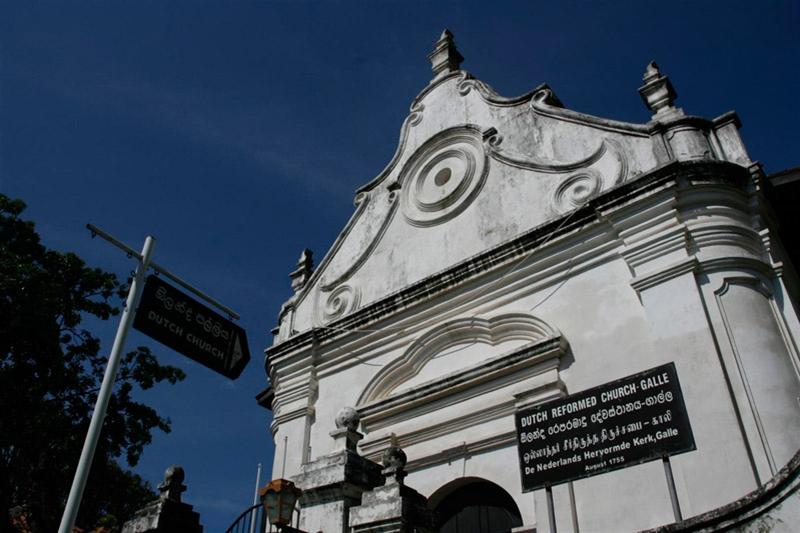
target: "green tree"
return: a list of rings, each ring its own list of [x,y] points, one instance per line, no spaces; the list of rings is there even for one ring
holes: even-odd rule
[[[25,505],[37,531],[53,531],[57,529],[106,365],[107,355],[100,352],[100,341],[81,324],[88,315],[104,320],[118,314],[117,306],[128,290],[113,274],[89,267],[75,254],[52,251],[43,246],[32,222],[20,218],[26,204],[0,194],[0,514],[0,531],[10,531],[9,508]],[[92,527],[102,518],[111,514],[120,525],[138,508],[155,496],[151,487],[138,476],[122,468],[117,461],[123,456],[129,465],[135,466],[154,429],[169,432],[171,423],[148,406],[132,399],[135,388],[148,389],[163,381],[174,383],[186,377],[179,368],[160,365],[148,348],[140,347],[123,358],[77,521],[81,527]]]

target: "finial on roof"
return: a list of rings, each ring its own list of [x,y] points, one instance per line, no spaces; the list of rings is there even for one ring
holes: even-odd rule
[[[646,67],[645,73],[643,77],[643,81],[648,82],[659,77],[660,75],[660,71],[658,66],[655,61],[650,61]]]
[[[403,480],[407,475],[405,468],[407,461],[407,457],[404,451],[397,444],[391,444],[384,452],[382,456],[382,462],[383,466],[382,473],[390,484],[396,483],[403,486]]]
[[[445,29],[436,43],[432,53],[427,56],[431,62],[434,75],[433,79],[437,79],[458,70],[462,61],[464,60],[463,56],[457,50],[452,33],[447,29]]]
[[[301,253],[299,260],[294,271],[290,273],[291,286],[295,293],[301,290],[313,273],[313,252],[308,249],[304,249]]]
[[[356,409],[349,407],[343,407],[336,416],[335,421],[336,429],[330,432],[330,436],[334,438],[340,450],[343,444],[344,449],[357,454],[357,442],[362,439],[364,435],[357,431],[360,423],[360,416]]]
[[[171,500],[177,502],[181,502],[181,493],[185,491],[186,487],[183,483],[185,475],[183,468],[179,465],[171,465],[166,471],[164,481],[158,485],[161,500]]]
[[[677,94],[668,77],[660,72],[659,68],[655,61],[651,61],[647,66],[643,77],[644,85],[639,88],[639,92],[648,108],[653,112],[653,118],[657,120],[673,116],[679,116],[683,115],[682,109],[674,107],[674,102],[677,97]]]

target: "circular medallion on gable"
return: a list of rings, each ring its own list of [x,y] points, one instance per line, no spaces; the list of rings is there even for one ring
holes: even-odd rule
[[[425,227],[443,222],[457,215],[470,204],[482,187],[488,171],[488,158],[485,152],[480,134],[477,130],[469,127],[461,127],[444,131],[420,147],[407,164],[402,175],[401,205],[404,216],[413,225]]]

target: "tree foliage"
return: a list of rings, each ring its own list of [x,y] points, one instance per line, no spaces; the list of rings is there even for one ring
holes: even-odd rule
[[[106,365],[107,354],[100,352],[100,341],[81,324],[88,315],[105,320],[119,313],[116,305],[128,290],[115,275],[86,265],[77,255],[50,250],[43,246],[32,222],[20,218],[26,204],[0,194],[0,513],[0,531],[9,530],[9,508],[25,504],[37,530],[50,532],[57,529]],[[179,368],[161,365],[147,348],[140,347],[123,357],[77,522],[78,526],[91,527],[104,516],[113,515],[121,525],[133,511],[154,497],[152,489],[138,476],[120,467],[116,460],[124,456],[128,464],[135,467],[154,430],[170,432],[170,422],[150,407],[133,399],[135,388],[148,389],[161,382],[174,383],[186,377]]]

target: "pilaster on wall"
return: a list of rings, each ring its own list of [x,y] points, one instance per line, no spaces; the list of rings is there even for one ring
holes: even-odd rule
[[[693,426],[698,451],[676,457],[673,462],[680,502],[687,514],[702,512],[742,496],[771,477],[800,447],[800,412],[796,407],[800,390],[800,361],[795,343],[797,319],[790,305],[788,321],[779,302],[786,296],[779,278],[780,265],[773,262],[747,195],[740,191],[688,186],[660,205],[667,208],[650,228],[624,221],[618,231],[627,244],[621,253],[632,273],[631,288],[637,292],[650,327],[653,342],[664,361],[675,361],[687,401],[690,419],[707,421],[701,426]],[[720,491],[702,494],[703,479],[724,476],[730,481]],[[725,462],[702,460],[711,453],[727,457]],[[708,469],[724,467],[725,471],[713,472]]]
[[[757,273],[728,271],[707,273],[709,282],[703,286],[709,319],[716,337],[721,357],[753,456],[760,484],[773,476],[795,453],[800,446],[800,416],[797,403],[800,393],[800,362],[794,336],[774,299],[775,284]]]
[[[315,406],[318,398],[318,381],[313,366],[307,374],[293,381],[285,381],[276,386],[280,388],[273,405],[273,420],[270,426],[276,448],[273,468],[273,472],[278,473],[299,471],[301,465],[309,462],[311,453],[310,444],[311,428],[316,420],[316,410]]]

